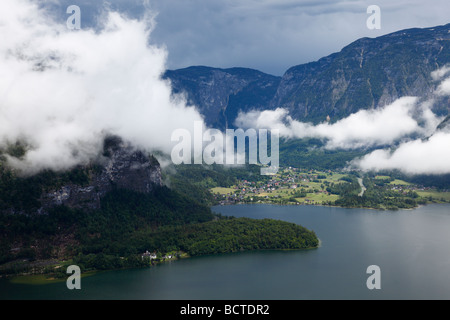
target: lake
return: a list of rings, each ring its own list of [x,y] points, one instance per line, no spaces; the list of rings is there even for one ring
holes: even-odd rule
[[[13,284],[0,278],[0,299],[179,299],[268,299],[272,300],[327,299],[450,299],[450,205],[432,204],[412,210],[385,211],[314,206],[251,205],[217,206],[213,210],[224,215],[255,218],[273,218],[293,222],[315,231],[322,243],[318,249],[294,251],[263,251],[196,257],[174,261],[149,268],[105,272],[81,279],[81,290],[67,290],[65,282],[42,285],[27,285]],[[381,289],[369,290],[365,283],[369,276],[366,272],[369,265],[378,265],[381,271]]]

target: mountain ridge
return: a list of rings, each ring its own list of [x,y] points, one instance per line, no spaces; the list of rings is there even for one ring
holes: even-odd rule
[[[254,69],[237,67],[225,69],[202,66],[192,66],[186,68],[174,70],[168,70],[164,73],[163,78],[170,80],[174,94],[184,93],[188,104],[198,106],[202,114],[209,125],[223,129],[232,126],[232,122],[236,117],[239,111],[249,111],[256,107],[262,108],[270,102],[282,77],[273,76]]]
[[[365,37],[356,40],[344,47],[339,51],[314,61],[288,68],[282,77],[273,76],[254,69],[244,68],[231,68],[225,69],[202,66],[193,66],[181,69],[166,71],[162,78],[172,81],[173,93],[184,93],[189,104],[196,105],[208,125],[221,129],[234,126],[233,122],[239,112],[247,112],[253,110],[273,110],[277,108],[286,108],[294,119],[307,122],[319,123],[330,117],[332,121],[336,121],[362,109],[379,108],[403,96],[430,97],[437,86],[430,73],[450,62],[450,24],[426,28],[413,28],[401,30],[378,37],[372,38]],[[440,115],[448,115],[448,100],[435,105],[433,111]],[[205,79],[214,85],[205,85]],[[221,83],[220,91],[216,88]],[[236,72],[245,70],[244,74]]]

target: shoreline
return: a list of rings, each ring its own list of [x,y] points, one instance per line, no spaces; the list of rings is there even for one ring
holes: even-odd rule
[[[414,207],[410,208],[400,208],[394,209],[367,207],[362,207],[354,206],[356,207],[324,204],[318,203],[311,204],[301,203],[283,203],[283,204],[272,202],[247,202],[225,203],[219,203],[211,205],[210,204],[210,208],[217,206],[217,207],[222,206],[245,205],[258,205],[262,204],[266,205],[289,206],[317,206],[334,208],[357,209],[364,209],[384,211],[412,210],[429,205],[436,204],[449,204],[450,206],[450,201],[444,201],[436,200],[436,201],[418,204]]]
[[[279,252],[288,251],[298,251],[318,249],[322,246],[322,241],[318,237],[318,245],[313,247],[292,249],[288,248],[284,249],[260,249],[237,251],[222,253],[215,253],[192,256],[187,254],[179,257],[161,261],[150,264],[147,266],[99,270],[90,270],[81,273],[81,278],[95,275],[104,272],[125,270],[132,269],[139,269],[155,267],[159,265],[163,265],[167,263],[171,263],[175,261],[205,256],[211,256],[227,254],[232,254],[250,252],[279,251]],[[54,273],[39,273],[37,274],[8,274],[0,276],[0,280],[3,279],[13,284],[22,285],[42,286],[43,285],[59,283],[65,282],[70,275],[67,273],[67,277],[59,278],[53,277]]]
[[[420,204],[415,207],[411,208],[386,209],[381,208],[365,207],[350,207],[333,205],[321,204],[299,204],[301,203],[293,204],[287,203],[283,204],[268,202],[251,203],[243,202],[237,202],[239,203],[220,204],[216,204],[209,206],[212,207],[228,206],[243,205],[264,205],[287,206],[315,206],[335,208],[354,209],[366,209],[371,210],[388,211],[409,210],[413,210],[418,208],[424,206],[432,204],[450,204],[449,202],[435,202],[424,204]]]
[[[54,277],[54,273],[41,273],[37,274],[18,274],[4,275],[2,278],[9,282],[14,284],[25,285],[42,285],[58,283],[65,282],[70,275],[68,273],[66,277],[60,278]],[[102,270],[92,270],[81,273],[81,278],[88,277],[102,272]]]
[[[53,273],[28,273],[26,274],[6,274],[0,275],[0,279],[4,279],[17,284],[38,285],[42,285],[66,281],[66,277],[59,278],[55,277]],[[396,210],[362,207],[346,207],[318,204],[289,204],[267,203],[263,202],[259,203],[250,203],[240,202],[242,203],[226,204],[219,204],[211,205],[210,208],[223,206],[250,205],[265,205],[288,206],[309,206],[324,207],[348,209],[363,209],[383,211],[395,211],[406,210],[411,211],[429,205],[450,205],[448,202],[436,202],[418,205],[417,207],[411,208],[400,208]],[[155,266],[183,259],[197,257],[186,254],[182,254],[177,258],[165,259],[160,261],[154,262],[148,266],[143,266],[142,268]],[[318,236],[318,245],[314,247],[294,249],[267,249],[245,250],[249,252],[251,251],[274,250],[280,251],[303,250],[316,249],[321,247],[323,243]],[[96,274],[105,271],[120,270],[122,269],[110,269],[106,270],[90,270],[82,273],[82,277]],[[121,268],[125,270],[129,268]]]

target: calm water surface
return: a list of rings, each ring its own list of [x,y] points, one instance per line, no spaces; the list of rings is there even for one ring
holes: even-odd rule
[[[0,299],[249,299],[438,299],[450,299],[450,205],[428,205],[414,210],[386,211],[309,206],[238,205],[213,207],[215,211],[225,215],[256,218],[273,218],[297,223],[316,232],[321,241],[321,248],[301,251],[267,251],[208,256],[185,259],[148,268],[106,272],[81,279],[81,290],[67,290],[65,282],[45,285],[19,285],[0,279]],[[368,265],[378,265],[381,270],[381,290],[369,290],[365,283],[369,276],[366,272]]]

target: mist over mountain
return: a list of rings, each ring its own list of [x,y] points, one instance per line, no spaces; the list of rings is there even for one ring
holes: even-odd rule
[[[202,66],[168,71],[163,76],[171,81],[173,94],[183,93],[190,104],[194,104],[205,119],[206,124],[220,129],[233,128],[278,129],[282,138],[297,140],[284,147],[282,163],[286,164],[287,159],[294,161],[291,165],[303,162],[293,157],[304,143],[298,140],[306,138],[321,139],[323,148],[337,151],[340,156],[354,149],[363,152],[347,164],[354,168],[365,170],[400,170],[409,174],[449,174],[450,155],[447,151],[450,143],[450,135],[447,130],[450,98],[450,24],[430,28],[402,30],[376,38],[363,38],[355,41],[337,52],[316,61],[289,68],[280,79],[251,69],[220,69]]]
[[[338,53],[333,54],[314,62],[290,68],[284,75],[275,97],[271,102],[271,108],[278,107],[287,108],[295,119],[317,122],[323,121],[328,114],[332,120],[340,119],[362,109],[379,108],[391,103],[402,96],[415,96],[429,98],[437,84],[432,78],[431,73],[450,62],[450,24],[433,28],[404,30],[376,38],[362,38],[345,47]],[[447,114],[449,108],[444,105],[436,105],[433,111],[439,114]]]
[[[449,56],[450,24],[433,28],[404,30],[376,38],[361,38],[341,50],[317,61],[292,67],[281,78],[246,68],[222,69],[200,66],[168,71],[166,65],[168,53],[165,47],[149,44],[154,26],[154,15],[149,11],[140,19],[133,19],[105,8],[96,29],[83,29],[73,32],[64,25],[50,18],[49,13],[31,1],[4,0],[10,9],[1,11],[3,41],[0,45],[2,73],[0,107],[0,151],[5,155],[5,163],[28,174],[34,174],[46,169],[62,171],[88,163],[100,155],[104,136],[116,135],[146,152],[170,154],[173,146],[172,133],[178,129],[192,130],[194,122],[204,120],[204,126],[223,130],[228,127],[279,128],[283,138],[318,138],[325,141],[325,147],[349,149],[398,145],[412,139],[427,137],[442,149],[448,138],[445,132],[442,140],[432,139],[433,131],[448,113],[450,91]],[[24,146],[24,153],[19,157],[7,151],[17,143]],[[371,168],[381,162],[376,158],[365,166]],[[389,153],[377,154],[390,162]],[[441,168],[448,167],[445,155]],[[414,148],[425,147],[420,143],[415,143]]]
[[[201,115],[192,107],[187,107],[184,101],[173,96],[169,85],[160,79],[166,68],[167,51],[163,48],[148,44],[153,26],[152,14],[148,11],[140,21],[106,8],[99,18],[97,29],[82,28],[74,31],[56,20],[43,8],[33,1],[4,0],[1,4],[0,17],[0,34],[2,38],[0,45],[0,68],[2,72],[0,79],[0,152],[4,152],[17,141],[26,146],[25,153],[19,158],[9,155],[7,159],[8,164],[30,175],[46,169],[63,171],[78,165],[87,164],[102,152],[102,142],[106,136],[117,135],[143,150],[150,152],[155,150],[170,153],[172,131],[181,127],[189,129],[194,121],[202,121]]]
[[[174,93],[185,92],[189,102],[196,105],[209,125],[219,127],[232,127],[238,111],[286,109],[293,119],[317,124],[326,120],[328,115],[333,123],[360,110],[383,107],[404,96],[414,96],[429,100],[438,84],[431,76],[432,72],[450,63],[450,24],[431,28],[403,30],[376,38],[362,38],[348,45],[338,52],[313,62],[290,67],[281,78],[265,74],[255,70],[238,68],[230,69],[221,69],[206,67],[195,67],[166,71],[165,78],[172,80],[172,89]],[[448,98],[434,104],[432,110],[439,115],[446,115],[448,111]]]

